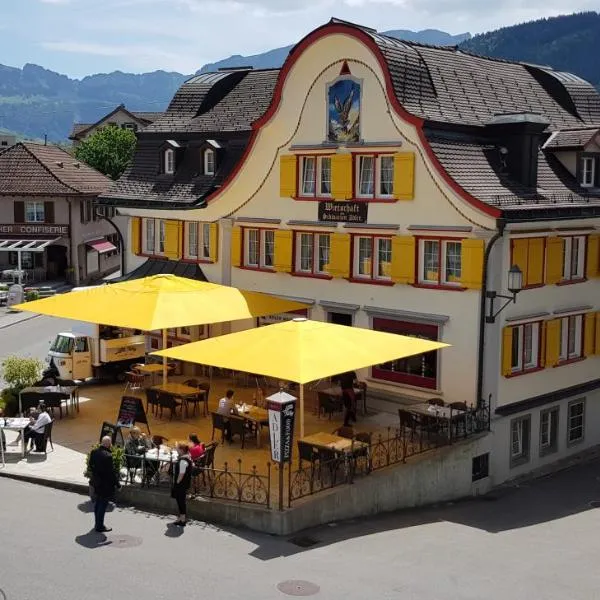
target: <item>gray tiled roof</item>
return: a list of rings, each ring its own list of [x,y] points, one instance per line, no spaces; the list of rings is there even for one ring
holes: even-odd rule
[[[147,133],[205,133],[250,132],[253,123],[265,113],[271,102],[279,71],[278,69],[261,70],[231,71],[199,75],[184,83],[176,94],[164,115],[159,119],[143,130]]]
[[[501,162],[499,147],[483,140],[460,136],[452,137],[429,131],[427,137],[432,148],[441,164],[450,176],[465,190],[476,198],[493,206],[504,207],[512,205],[555,205],[580,203],[585,204],[589,203],[588,190],[581,188],[573,177],[552,154],[540,150],[538,157],[538,188],[529,188],[510,178]],[[595,200],[600,203],[600,197]]]
[[[576,149],[583,148],[594,136],[600,132],[600,125],[596,127],[581,128],[556,131],[547,141],[543,147],[550,150],[569,149]]]
[[[571,74],[560,73],[543,68],[473,55],[452,47],[436,47],[401,41],[365,29],[378,46],[388,63],[396,97],[409,113],[427,120],[447,123],[482,126],[498,114],[521,112],[537,113],[547,118],[552,129],[572,127],[600,121],[600,96],[591,84]]]
[[[114,283],[138,279],[154,275],[165,274],[170,274],[197,280],[202,281],[207,281],[206,277],[201,269],[199,265],[180,261],[174,261],[166,259],[155,259],[151,258],[129,273],[120,277],[112,279],[110,283]]]
[[[183,162],[179,165],[174,175],[158,174],[162,146],[144,140],[140,140],[133,162],[124,174],[101,198],[107,203],[124,204],[130,203],[159,204],[176,204],[191,205],[196,204],[223,182],[225,178],[241,157],[245,148],[245,141],[219,141],[222,148],[217,154],[217,170],[214,176],[200,174],[201,157],[200,153],[201,147],[197,144],[193,147],[184,148]]]
[[[0,154],[0,195],[61,195],[100,194],[108,189],[111,183],[110,179],[72,156],[57,146],[38,144],[30,142],[20,142]]]
[[[159,112],[149,112],[129,111],[124,105],[120,105],[105,115],[98,121],[94,123],[74,123],[72,130],[69,136],[69,139],[77,139],[88,130],[98,125],[103,121],[120,110],[124,110],[130,114],[138,121],[145,121],[141,125],[149,124],[161,117],[165,113]]]

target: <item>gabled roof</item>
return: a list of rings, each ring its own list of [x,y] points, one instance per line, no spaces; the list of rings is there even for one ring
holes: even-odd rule
[[[96,122],[91,124],[83,123],[74,123],[69,139],[76,140],[84,136],[89,130],[99,126],[118,112],[124,112],[135,122],[140,126],[144,126],[148,125],[162,116],[163,112],[142,112],[130,111],[122,104],[121,104]]]
[[[203,74],[192,78],[183,84],[176,94],[163,116],[144,129],[144,133],[197,133],[201,134],[251,132],[252,124],[266,112],[271,102],[280,69],[267,69],[265,70],[237,70]]]
[[[98,195],[107,190],[112,182],[109,178],[76,159],[64,150],[56,146],[39,144],[28,142],[20,142],[0,154],[0,195]]]
[[[546,142],[543,147],[548,150],[556,150],[579,149],[584,148],[595,137],[600,133],[600,125],[593,127],[579,128],[562,130],[554,132]]]
[[[133,271],[117,278],[111,279],[110,284],[115,283],[133,280],[160,274],[171,274],[200,281],[207,281],[206,277],[198,264],[180,261],[176,261],[165,259],[158,259],[150,258],[143,263]]]

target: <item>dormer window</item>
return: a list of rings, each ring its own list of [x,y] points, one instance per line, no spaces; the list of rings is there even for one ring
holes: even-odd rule
[[[583,156],[581,159],[581,168],[580,183],[582,187],[594,187],[595,183],[596,171],[596,161],[595,157],[591,156]]]
[[[215,175],[215,154],[214,150],[210,149],[206,149],[203,154],[204,166],[204,175]]]
[[[164,174],[174,174],[174,150],[169,148],[164,151]]]

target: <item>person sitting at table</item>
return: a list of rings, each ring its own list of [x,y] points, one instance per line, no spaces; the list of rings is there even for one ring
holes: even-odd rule
[[[43,439],[45,428],[52,420],[44,405],[39,405],[38,410],[31,410],[30,423],[24,430],[24,438],[26,447],[30,440],[33,440],[36,445]],[[17,439],[17,441],[20,441],[20,433]]]
[[[152,441],[144,435],[138,427],[134,427],[130,430],[130,434],[125,444],[124,453],[125,451],[126,462],[129,469],[136,469],[141,468],[142,464],[141,456],[154,447]],[[146,481],[150,481],[157,471],[157,466],[154,461],[146,461]]]
[[[357,384],[357,375],[355,371],[349,371],[339,375],[335,379],[339,382],[342,394],[342,398],[345,410],[344,419],[344,426],[349,426],[351,421],[355,423],[356,421],[356,414],[355,410],[356,402],[356,398],[354,390],[355,384]]]
[[[235,392],[233,390],[229,389],[224,397],[220,399],[218,404],[217,413],[224,416],[235,415],[239,415],[233,398]],[[224,418],[224,436],[227,441],[231,441],[231,435],[230,426],[228,420]]]
[[[192,461],[195,461],[203,456],[205,452],[205,446],[200,441],[196,434],[189,434],[190,447],[189,451]]]

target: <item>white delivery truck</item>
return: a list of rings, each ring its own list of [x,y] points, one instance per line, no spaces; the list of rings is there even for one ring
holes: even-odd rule
[[[57,379],[71,380],[108,379],[123,382],[125,374],[133,364],[140,362],[145,355],[145,335],[135,335],[116,327],[81,322],[74,326],[73,331],[59,333],[51,344],[47,359],[48,366],[42,376],[51,384]]]

